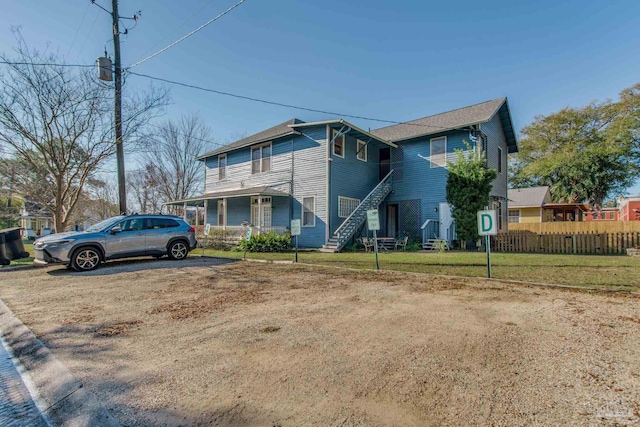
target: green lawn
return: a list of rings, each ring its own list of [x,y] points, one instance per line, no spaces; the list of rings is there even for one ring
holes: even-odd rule
[[[492,253],[492,272],[494,278],[546,283],[636,291],[640,290],[640,259],[626,256],[520,254]],[[474,277],[487,277],[486,253],[453,251],[442,253],[419,253],[399,252],[383,253],[379,255],[381,269],[447,275]],[[341,253],[299,252],[299,261],[304,263],[362,269],[375,269],[375,255],[362,253]],[[247,258],[274,260],[293,260],[294,253],[247,253]],[[205,255],[233,258],[242,258],[243,253],[205,250]],[[202,253],[201,249],[197,249],[191,254],[198,255]]]
[[[494,278],[557,284],[636,291],[640,291],[640,258],[624,256],[521,254],[492,253],[492,272]],[[379,257],[381,269],[470,277],[486,277],[486,254],[477,252],[453,252],[440,253],[423,253],[401,252],[381,253]],[[375,269],[375,255],[371,254],[349,252],[335,254],[312,251],[301,251],[299,255],[299,262],[322,265],[362,269]],[[273,260],[294,260],[294,253],[247,253],[247,258]],[[205,250],[205,255],[229,258],[243,258],[244,252],[233,252]],[[32,264],[33,257],[11,261],[11,266]],[[25,243],[25,249],[33,256],[33,247],[31,243]],[[202,249],[196,249],[191,253],[196,256],[202,254]]]

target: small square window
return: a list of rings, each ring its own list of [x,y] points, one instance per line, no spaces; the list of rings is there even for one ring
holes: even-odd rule
[[[357,159],[366,162],[367,160],[367,144],[363,141],[357,140],[357,145],[356,143],[357,149]]]
[[[514,210],[510,209],[508,212],[508,222],[511,223],[520,223],[520,210]]]

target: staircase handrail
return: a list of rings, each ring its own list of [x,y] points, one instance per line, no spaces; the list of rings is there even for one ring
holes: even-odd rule
[[[439,222],[438,220],[428,219],[423,223],[423,225],[421,227],[422,231],[423,230],[427,227],[429,223],[433,221],[434,222]]]
[[[389,180],[394,170],[391,170],[378,184],[362,201],[354,210],[343,222],[336,230],[334,234],[339,236],[342,229],[347,226],[349,222],[355,214],[359,211],[361,207],[363,207],[370,197]]]

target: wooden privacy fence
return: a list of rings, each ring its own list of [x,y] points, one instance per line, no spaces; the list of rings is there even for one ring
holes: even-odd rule
[[[564,222],[521,223],[508,223],[508,231],[528,231],[539,234],[550,233],[560,233],[571,234],[575,233],[579,234],[584,233],[615,233],[640,232],[640,221],[590,221],[586,222],[576,221],[568,221]]]
[[[492,250],[500,252],[524,252],[570,254],[625,254],[627,248],[632,248],[640,245],[640,232],[595,233],[597,232],[573,233],[535,233],[527,231],[510,231],[505,233],[500,233],[492,239]]]

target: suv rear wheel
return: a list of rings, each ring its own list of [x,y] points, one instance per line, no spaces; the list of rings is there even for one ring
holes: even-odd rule
[[[73,269],[80,272],[83,271],[90,271],[95,269],[99,266],[100,262],[100,254],[98,250],[93,247],[82,247],[75,251],[71,259],[71,265]]]
[[[188,246],[183,240],[178,240],[171,243],[168,248],[168,255],[170,259],[175,260],[181,260],[187,257],[189,250]]]

